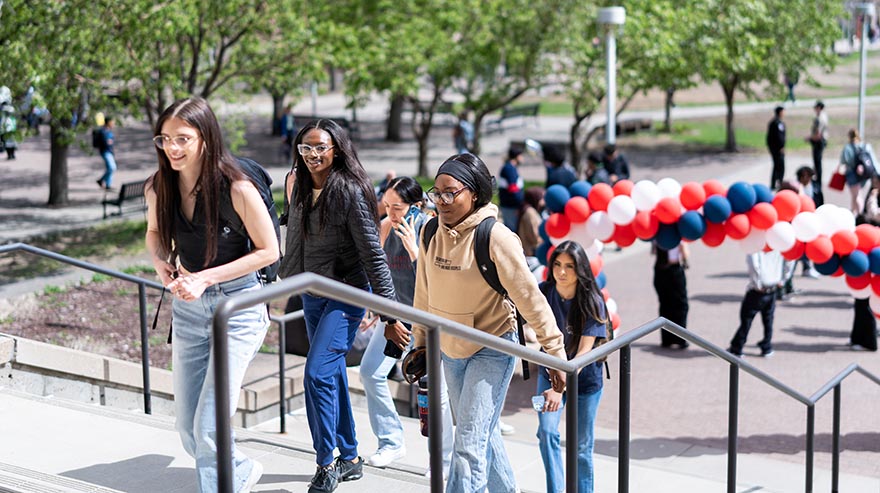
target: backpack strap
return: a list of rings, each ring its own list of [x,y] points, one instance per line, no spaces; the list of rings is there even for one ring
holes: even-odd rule
[[[438,228],[438,217],[433,217],[426,222],[423,226],[423,235],[422,240],[423,246],[423,250],[427,250],[428,247],[432,239],[436,233]]]

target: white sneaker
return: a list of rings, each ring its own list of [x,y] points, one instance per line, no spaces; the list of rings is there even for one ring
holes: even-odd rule
[[[444,468],[443,480],[446,481],[448,478],[448,474],[449,466],[445,467]],[[432,475],[431,476],[431,472],[430,468],[428,469],[427,469],[424,475],[425,478],[430,479]]]
[[[814,268],[810,268],[810,269],[803,272],[803,277],[809,277],[807,278],[817,279],[821,277],[821,274]]]
[[[385,467],[398,460],[402,459],[406,454],[406,450],[405,445],[397,448],[391,448],[385,447],[381,448],[367,460],[368,464],[375,467]]]
[[[500,431],[500,433],[504,436],[506,436],[514,434],[516,430],[514,426],[505,423],[499,420],[499,424],[498,424]]]
[[[242,491],[246,493],[251,491],[253,487],[257,485],[263,473],[264,469],[261,463],[255,460],[252,460],[253,464],[252,469],[248,477],[244,487]]]
[[[850,344],[849,346],[852,351],[868,351],[868,349],[858,344]]]

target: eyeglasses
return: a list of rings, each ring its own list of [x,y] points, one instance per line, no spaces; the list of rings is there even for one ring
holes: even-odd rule
[[[460,189],[453,192],[438,192],[436,188],[433,187],[427,191],[426,195],[432,202],[437,203],[439,198],[439,201],[446,205],[451,205],[454,201],[457,196],[464,191],[467,190],[467,187],[463,187]]]
[[[302,156],[308,156],[316,152],[318,156],[322,156],[330,150],[334,148],[334,146],[321,144],[316,146],[312,146],[305,144],[300,144],[296,146],[298,151]]]
[[[172,145],[178,148],[185,148],[198,138],[197,137],[187,136],[167,137],[169,136],[160,135],[154,137],[152,140],[156,147],[163,150],[172,146]]]

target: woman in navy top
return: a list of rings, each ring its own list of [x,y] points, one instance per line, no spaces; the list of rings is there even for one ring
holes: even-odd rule
[[[565,241],[558,245],[549,259],[550,273],[547,280],[540,287],[548,302],[564,335],[566,351],[569,359],[585,354],[593,348],[595,340],[606,336],[606,311],[603,297],[592,273],[586,252],[580,244],[572,241]],[[592,457],[594,441],[594,422],[603,386],[601,362],[585,366],[578,375],[578,489],[580,493],[593,493],[593,472]],[[539,425],[537,435],[546,474],[547,492],[554,493],[564,491],[565,487],[560,441],[559,423],[566,396],[552,389],[546,368],[540,368],[538,374],[537,393],[545,398],[544,408],[539,414]]]

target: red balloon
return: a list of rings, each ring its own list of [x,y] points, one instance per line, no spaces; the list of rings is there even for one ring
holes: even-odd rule
[[[682,189],[679,197],[682,205],[688,210],[694,210],[698,209],[702,206],[706,199],[707,194],[703,187],[699,183],[693,182],[688,182],[682,186]]]
[[[614,196],[623,195],[630,196],[634,184],[631,180],[624,179],[620,180],[613,185]]]
[[[763,230],[766,230],[773,226],[777,221],[778,215],[776,209],[770,203],[762,202],[754,205],[754,206],[751,210],[747,212],[751,225],[755,228]]]
[[[875,295],[880,296],[880,275],[872,274],[871,275],[870,284],[873,292]]]
[[[589,204],[586,198],[578,196],[574,196],[565,203],[564,210],[565,216],[569,219],[571,223],[582,223],[586,221],[591,213]]]
[[[607,288],[602,288],[601,291],[604,300],[606,301],[610,298],[610,294]]]
[[[621,247],[627,247],[632,245],[637,238],[636,234],[633,229],[632,224],[628,225],[615,225],[615,230],[611,239]]]
[[[835,271],[832,275],[831,273],[831,277],[840,277],[844,275],[844,271],[843,271],[842,267],[838,267],[837,271]]]
[[[736,240],[740,240],[746,237],[751,230],[751,224],[747,215],[745,214],[734,214],[723,223],[726,234],[731,238]]]
[[[773,197],[772,204],[777,212],[778,220],[790,222],[800,211],[801,207],[801,202],[797,193],[791,190],[781,190]]]
[[[607,211],[608,204],[614,196],[614,192],[610,185],[603,183],[596,183],[591,189],[588,195],[589,204],[592,210]]]
[[[855,232],[847,230],[839,230],[832,235],[831,240],[834,250],[834,252],[841,256],[848,255],[854,251],[858,244],[858,238]]]
[[[821,235],[812,241],[807,243],[805,248],[805,252],[808,258],[814,262],[819,263],[825,263],[834,255],[834,248],[830,239],[827,236]]]
[[[722,223],[718,223],[706,222],[706,230],[702,238],[703,243],[710,247],[716,247],[723,243],[724,239],[726,238],[726,234],[724,226]]]
[[[869,253],[871,249],[880,244],[880,228],[870,224],[864,223],[866,224],[861,224],[856,227],[855,232],[858,238],[858,244],[857,248],[865,253]]]
[[[796,240],[795,245],[790,249],[782,253],[783,258],[787,260],[792,261],[800,259],[804,254],[805,249],[805,245],[801,240]]]
[[[710,179],[703,183],[703,187],[705,191],[705,195],[707,198],[713,195],[726,195],[726,187],[719,181],[714,179]]]
[[[604,261],[601,255],[598,255],[593,258],[589,260],[590,264],[591,270],[594,276],[598,276],[604,266]]]
[[[556,247],[555,245],[551,245],[549,249],[548,250],[546,259],[547,263],[548,264],[550,264],[550,259]],[[546,271],[552,269],[552,266],[548,265],[547,267]]]
[[[815,212],[816,208],[814,201],[809,197],[799,193],[798,197],[800,201],[800,212]]]
[[[632,227],[634,233],[639,239],[646,240],[653,238],[656,234],[659,227],[659,223],[655,215],[650,211],[639,211],[630,226]]]
[[[621,319],[617,313],[612,313],[611,316],[612,326],[613,330],[617,330],[619,327],[621,323]]]
[[[860,290],[865,288],[871,285],[871,273],[867,273],[860,276],[856,277],[845,275],[845,281],[848,286],[852,289],[856,290]]]
[[[664,197],[656,204],[655,211],[658,221],[665,224],[675,224],[681,216],[681,205],[677,198],[671,197]]]
[[[557,238],[564,238],[569,232],[571,227],[571,223],[567,216],[561,213],[553,213],[546,221],[545,230],[550,237]]]

